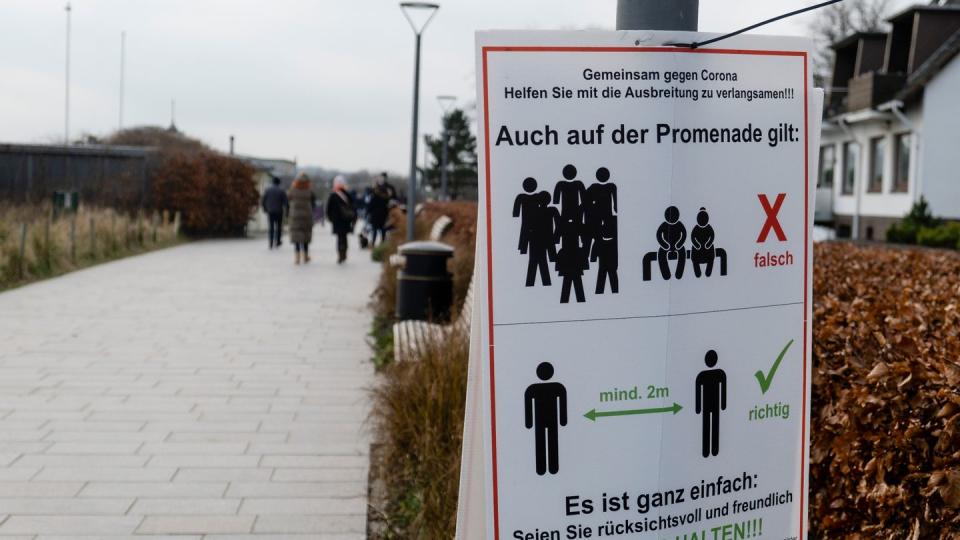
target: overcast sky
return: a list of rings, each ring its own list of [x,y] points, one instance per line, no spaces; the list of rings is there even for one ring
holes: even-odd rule
[[[352,169],[366,168],[405,172],[408,165],[414,36],[395,1],[378,0],[72,0],[71,135],[108,133],[118,126],[121,30],[127,33],[127,50],[124,125],[170,124],[170,101],[175,98],[177,127],[219,149],[226,150],[230,133],[235,135],[237,152],[264,157],[297,158],[300,164]],[[462,105],[475,101],[473,31],[480,29],[613,29],[616,0],[440,0],[442,6],[424,35],[421,89],[421,133],[438,131],[441,112],[436,100],[437,94],[457,94]],[[1,0],[0,5],[0,142],[54,142],[62,139],[64,126],[65,2],[61,0]],[[700,0],[700,30],[727,31],[812,3],[798,0]],[[803,35],[809,18],[799,17],[766,26],[761,33]]]

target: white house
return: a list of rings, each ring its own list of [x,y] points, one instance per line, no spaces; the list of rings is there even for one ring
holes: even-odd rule
[[[912,205],[922,197],[929,202],[935,216],[960,220],[960,47],[960,6],[923,6],[911,7],[890,18],[891,30],[887,33],[857,33],[835,44],[836,55],[831,88],[826,101],[820,152],[820,165],[816,205],[816,221],[834,225],[838,237],[883,240],[888,227],[908,213]]]

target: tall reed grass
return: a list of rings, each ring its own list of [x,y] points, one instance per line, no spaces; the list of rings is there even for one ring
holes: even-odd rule
[[[75,213],[68,213],[55,217],[50,206],[0,206],[0,290],[17,286],[33,281],[58,275],[98,263],[171,245],[177,242],[177,220],[166,213],[142,213],[132,216],[104,208],[83,208]]]
[[[378,450],[373,467],[374,484],[383,485],[383,492],[371,500],[376,515],[371,518],[381,526],[375,536],[385,539],[420,539],[453,538],[455,529],[469,346],[469,337],[466,332],[453,331],[443,342],[433,342],[424,347],[416,361],[391,363],[383,368],[382,382],[374,392]]]

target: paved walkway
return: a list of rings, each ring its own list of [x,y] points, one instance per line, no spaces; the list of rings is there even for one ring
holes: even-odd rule
[[[369,441],[366,431],[367,393],[374,378],[365,339],[370,323],[366,306],[380,268],[353,247],[352,260],[340,268],[334,262],[333,238],[320,228],[315,231],[314,262],[295,268],[289,243],[279,252],[268,252],[265,240],[205,241],[118,261],[0,294],[0,539],[164,538],[218,540],[253,538],[364,539]]]

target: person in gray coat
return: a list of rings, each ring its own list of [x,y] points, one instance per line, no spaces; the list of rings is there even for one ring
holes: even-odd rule
[[[282,234],[283,220],[284,215],[289,212],[289,204],[287,195],[279,186],[281,180],[277,177],[273,177],[271,186],[264,191],[261,202],[262,209],[268,215],[269,229],[269,249],[276,247],[280,247]]]
[[[313,213],[316,202],[311,183],[305,174],[301,173],[294,181],[287,195],[289,200],[289,218],[290,238],[295,248],[295,264],[301,264],[301,251],[304,264],[310,262],[309,251],[309,245],[312,239],[313,219]]]

